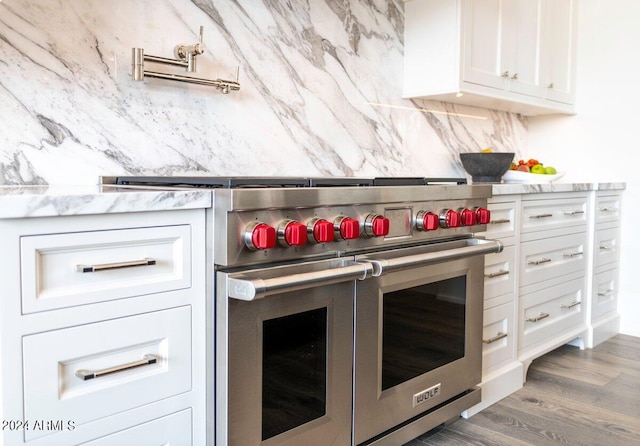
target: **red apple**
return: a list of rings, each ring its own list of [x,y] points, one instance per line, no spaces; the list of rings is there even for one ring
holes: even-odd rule
[[[519,165],[517,169],[518,171],[529,172],[530,172],[530,168],[527,165],[523,164],[524,165]]]

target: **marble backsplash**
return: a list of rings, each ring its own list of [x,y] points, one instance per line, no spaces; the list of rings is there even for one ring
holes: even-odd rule
[[[168,175],[208,175],[465,176],[457,153],[490,148],[518,153],[527,136],[526,119],[514,114],[428,101],[402,99],[404,1],[400,0],[237,0],[0,0],[0,184],[95,184],[100,175],[139,174]],[[197,43],[200,24],[204,27],[205,53],[197,58],[197,72],[188,75],[211,79],[232,77],[239,66],[241,90],[225,95],[210,87],[149,78],[141,82],[131,80],[131,47],[142,47],[146,54],[172,58],[175,45]],[[156,71],[186,74],[183,69],[156,65]]]

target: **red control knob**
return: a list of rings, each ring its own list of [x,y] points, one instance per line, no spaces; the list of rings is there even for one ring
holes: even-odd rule
[[[326,220],[317,218],[308,223],[307,229],[309,241],[313,243],[323,243],[332,242],[334,239],[334,225],[330,222]]]
[[[278,238],[283,246],[300,246],[306,244],[307,240],[307,228],[305,224],[290,220],[286,220],[279,225],[278,230]]]
[[[360,228],[359,221],[348,217],[338,217],[334,222],[334,227],[335,235],[340,238],[345,240],[354,239],[358,239],[360,232]]]
[[[389,219],[380,215],[376,214],[370,214],[366,217],[364,226],[365,234],[370,237],[376,237],[385,236],[389,234],[390,227],[390,223]]]
[[[473,211],[469,209],[465,208],[460,208],[459,211],[461,219],[461,225],[464,226],[474,226],[476,223],[476,213]]]
[[[246,227],[243,237],[246,246],[252,250],[262,250],[274,248],[276,241],[276,232],[275,228],[264,223],[260,222],[255,222]]]
[[[419,211],[416,215],[416,229],[420,231],[430,231],[435,230],[439,228],[439,216],[432,212],[423,211]]]
[[[491,215],[490,210],[485,208],[479,207],[475,207],[474,210],[476,214],[476,223],[479,225],[489,224],[490,223]]]
[[[444,228],[453,228],[461,226],[461,218],[460,213],[454,210],[448,209],[443,209],[440,214],[439,218],[440,226]]]

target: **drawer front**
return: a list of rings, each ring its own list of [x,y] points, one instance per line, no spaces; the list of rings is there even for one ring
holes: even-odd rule
[[[522,233],[542,231],[580,225],[586,225],[588,217],[588,199],[585,195],[574,198],[570,198],[526,201],[522,201]]]
[[[500,239],[515,236],[517,223],[516,218],[516,207],[519,203],[513,202],[489,203],[488,207],[491,213],[491,218],[486,231],[481,234],[488,238]]]
[[[516,272],[516,259],[515,246],[512,245],[504,247],[502,252],[489,254],[485,256],[484,282],[485,300],[485,308],[489,308],[491,302],[495,301],[497,297],[510,293],[515,293],[516,289],[515,270]]]
[[[616,310],[617,309],[618,285],[618,270],[616,268],[597,273],[594,277],[594,281],[592,301],[592,320]]]
[[[189,306],[181,307],[26,336],[23,339],[24,389],[25,419],[61,419],[72,420],[79,425],[191,390],[191,310]],[[33,430],[25,433],[28,439],[44,436],[47,432]]]
[[[515,341],[518,335],[515,333],[514,314],[514,302],[510,302],[484,311],[483,346],[483,369],[488,370],[501,364],[509,361],[515,358]]]
[[[558,237],[553,237],[536,241],[525,242],[521,244],[520,265],[520,287],[543,281],[555,277],[577,271],[585,271],[587,265],[586,238],[586,233],[571,234]]]
[[[621,194],[609,195],[603,195],[599,194],[596,196],[595,215],[595,219],[596,223],[612,221],[619,221],[620,217],[621,203]]]
[[[581,308],[584,294],[583,279],[578,279],[522,296],[521,297],[520,319],[521,332],[519,348],[524,348],[545,340],[550,337],[561,334],[565,331],[584,322],[586,308]]]
[[[619,257],[619,229],[615,226],[614,228],[602,229],[597,229],[595,236],[594,254],[596,267],[617,261]]]
[[[191,287],[191,233],[189,225],[172,226],[26,236],[21,238],[21,277],[23,313],[29,313],[186,288]]]
[[[116,433],[79,445],[83,446],[158,446],[162,445],[179,446],[192,446],[191,409],[184,410]]]

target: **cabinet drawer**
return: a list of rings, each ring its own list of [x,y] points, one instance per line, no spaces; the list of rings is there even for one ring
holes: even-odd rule
[[[110,435],[79,445],[80,446],[156,446],[160,445],[183,446],[192,446],[191,409],[184,410]]]
[[[594,280],[592,302],[592,320],[613,311],[617,309],[618,279],[618,271],[616,267],[596,274]]]
[[[189,306],[181,307],[26,336],[23,339],[24,407],[25,419],[60,419],[71,420],[79,425],[191,390],[191,311]],[[26,431],[26,439],[47,435],[46,431]]]
[[[611,221],[619,221],[620,217],[621,201],[621,194],[609,195],[603,195],[598,193],[596,197],[595,214],[595,222],[599,223]]]
[[[488,207],[491,213],[491,218],[486,231],[481,234],[487,238],[502,239],[508,237],[514,237],[516,232],[516,210],[517,202],[511,202],[489,203]]]
[[[524,233],[549,230],[579,225],[586,225],[588,217],[588,196],[578,196],[580,197],[570,198],[522,201],[522,232]]]
[[[23,314],[60,308],[186,288],[191,287],[191,233],[189,224],[172,226],[25,236],[21,238],[21,277]]]
[[[483,344],[483,369],[487,370],[515,358],[515,343],[516,337],[514,319],[514,301],[484,311]]]
[[[596,267],[617,261],[619,256],[619,244],[618,240],[619,236],[619,231],[618,227],[612,227],[614,228],[600,229],[596,230],[594,249],[595,265]]]
[[[520,349],[533,345],[555,335],[561,335],[564,331],[582,323],[586,309],[582,307],[584,292],[584,280],[577,279],[522,296],[521,301],[520,316],[521,336],[519,344]]]
[[[489,254],[485,256],[484,282],[485,298],[485,308],[489,308],[499,303],[494,303],[498,297],[510,293],[515,293],[516,289],[516,282],[515,277],[516,273],[516,261],[515,246],[512,245],[504,247],[502,252]]]
[[[551,278],[577,271],[585,271],[587,265],[586,238],[586,233],[582,232],[535,241],[521,243],[520,287],[547,280]]]

